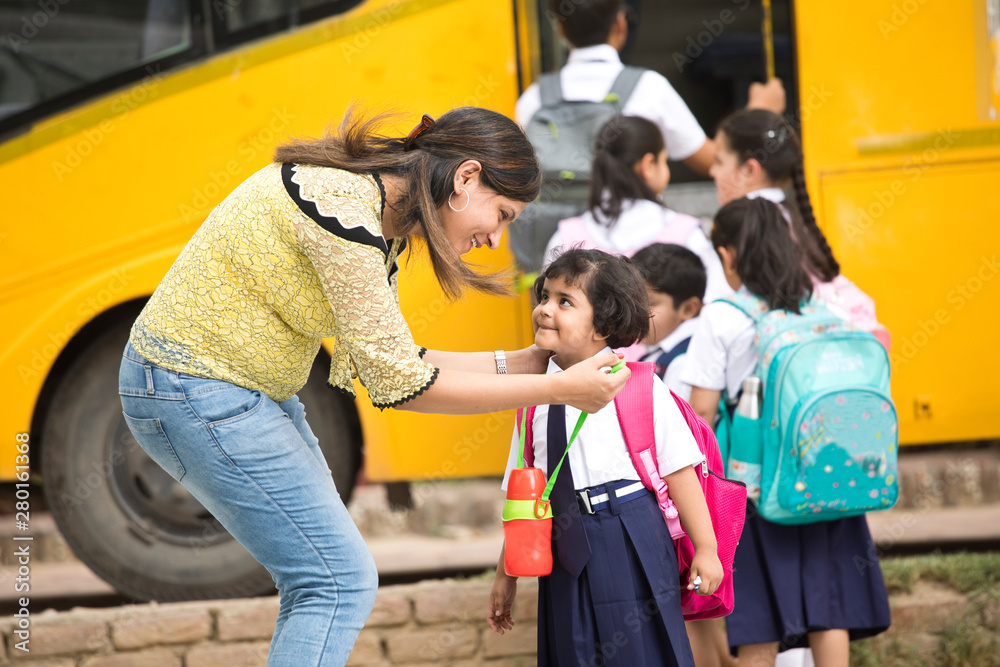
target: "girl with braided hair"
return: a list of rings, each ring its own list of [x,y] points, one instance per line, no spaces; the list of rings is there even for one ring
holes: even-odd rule
[[[716,138],[716,151],[710,173],[716,184],[719,201],[724,204],[742,197],[754,198],[762,197],[778,204],[791,226],[792,235],[802,249],[805,257],[805,267],[813,279],[815,296],[841,314],[859,328],[872,333],[889,349],[889,332],[876,320],[874,301],[840,273],[840,267],[824,234],[818,226],[806,187],[801,142],[793,127],[780,115],[761,109],[744,109],[731,114],[720,123]],[[792,189],[795,196],[794,206],[787,206],[785,192]]]

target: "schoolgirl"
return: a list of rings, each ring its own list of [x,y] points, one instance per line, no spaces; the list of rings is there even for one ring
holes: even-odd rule
[[[864,516],[796,526],[779,525],[762,519],[749,505],[747,520],[734,561],[735,610],[727,619],[729,648],[738,654],[740,664],[772,665],[779,650],[810,645],[818,665],[847,666],[849,641],[882,633],[890,624],[887,593]],[[812,292],[812,280],[805,269],[802,251],[793,239],[780,209],[766,198],[740,199],[725,204],[716,215],[712,238],[730,285],[737,290],[746,290],[766,300],[770,307],[796,312]],[[684,379],[692,385],[691,406],[710,423],[714,421],[722,392],[735,398],[757,363],[753,320],[726,302],[706,304],[691,343]]]
[[[671,243],[684,246],[696,253],[705,265],[707,273],[706,299],[711,300],[724,296],[730,292],[723,275],[719,261],[697,218],[671,210],[663,204],[661,197],[669,182],[670,176],[663,136],[655,124],[641,117],[621,116],[610,119],[603,127],[598,136],[592,170],[589,210],[581,216],[562,220],[547,246],[544,258],[549,262],[560,248],[586,247],[631,257],[639,250],[653,243]]]
[[[804,252],[806,268],[812,278],[815,297],[862,329],[873,333],[888,350],[890,342],[889,332],[876,319],[874,302],[840,272],[840,267],[825,236],[817,224],[805,182],[801,143],[794,129],[782,116],[762,109],[744,109],[731,114],[720,123],[715,142],[716,148],[710,173],[716,184],[718,200],[723,204],[742,197],[768,199],[780,207],[792,229],[792,236]],[[785,193],[790,188],[795,194],[795,205],[787,205]]]
[[[644,488],[630,458],[613,403],[587,417],[559,473],[552,496],[554,512],[553,572],[539,580],[538,664],[542,666],[617,665],[624,667],[694,665],[681,614],[678,566],[670,535],[653,494]],[[561,255],[542,272],[535,285],[538,304],[533,313],[536,346],[554,352],[547,373],[559,373],[610,348],[632,344],[645,335],[650,323],[643,280],[629,260],[595,250],[572,249]],[[683,523],[696,547],[691,577],[702,577],[698,593],[709,594],[719,586],[723,572],[707,506],[693,465],[704,459],[680,411],[659,378],[651,376],[658,472],[664,476]],[[550,473],[561,456],[580,413],[571,407],[538,405],[532,420],[534,462]],[[502,553],[489,601],[488,623],[499,634],[514,627],[511,609],[516,591],[516,578],[505,574]],[[515,431],[507,476],[516,463],[518,437]],[[559,484],[565,485],[564,501],[559,500]]]

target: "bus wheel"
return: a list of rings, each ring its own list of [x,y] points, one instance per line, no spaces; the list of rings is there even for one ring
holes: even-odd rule
[[[274,585],[269,573],[250,556],[194,497],[148,457],[136,443],[124,421],[118,394],[118,370],[131,319],[106,328],[69,366],[53,396],[42,431],[41,473],[48,504],[63,536],[79,559],[121,592],[142,600],[172,601],[240,597],[273,593]],[[300,397],[308,407],[310,424],[323,446],[343,497],[349,497],[360,463],[356,424],[343,401],[325,386],[327,368],[318,361]],[[325,400],[330,410],[312,407]]]

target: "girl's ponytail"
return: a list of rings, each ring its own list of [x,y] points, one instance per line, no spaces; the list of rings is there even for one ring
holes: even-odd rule
[[[788,207],[797,231],[796,238],[800,239],[809,271],[826,283],[839,275],[840,269],[827,240],[818,226],[806,187],[803,166],[803,156],[800,139],[788,121],[779,115],[763,109],[743,109],[732,114],[719,123],[719,132],[724,135],[726,144],[736,155],[741,165],[752,158],[757,160],[770,180],[776,184],[791,182],[795,190],[796,199],[794,207]]]
[[[803,229],[813,243],[806,243],[806,252],[814,269],[823,282],[828,282],[840,275],[840,267],[824,234],[818,227],[806,186],[803,164],[799,162],[792,170],[792,181],[796,196],[796,201]]]
[[[742,198],[727,203],[716,213],[711,238],[714,247],[732,248],[736,254],[736,269],[741,281],[749,291],[765,299],[770,309],[783,309],[799,314],[801,303],[812,294],[812,282],[803,264],[802,250],[793,239],[789,227],[777,205],[763,198],[750,199]]]
[[[589,198],[589,210],[602,214],[595,217],[597,222],[610,228],[614,226],[623,209],[624,202],[637,199],[659,202],[657,195],[635,171],[634,167],[647,153],[657,156],[666,148],[659,127],[646,119],[635,117],[617,116],[606,122],[598,134],[592,168]]]

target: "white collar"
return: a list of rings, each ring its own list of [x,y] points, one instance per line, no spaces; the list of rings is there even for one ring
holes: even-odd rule
[[[548,366],[545,374],[550,374],[558,372],[562,372],[564,370],[557,364],[555,360],[555,356],[551,356],[548,361]],[[602,350],[598,351],[594,356],[598,356],[612,351],[611,347],[605,346]]]
[[[590,46],[571,50],[567,59],[567,64],[571,64],[595,61],[617,63],[621,63],[620,57],[618,51],[612,46],[608,44],[600,44],[598,45]]]
[[[659,347],[663,352],[667,352],[674,348],[681,341],[692,336],[696,330],[698,319],[692,318],[683,322],[672,332],[659,343]]]
[[[760,189],[747,193],[746,196],[748,199],[763,198],[775,203],[783,203],[786,198],[782,189],[774,187]]]

